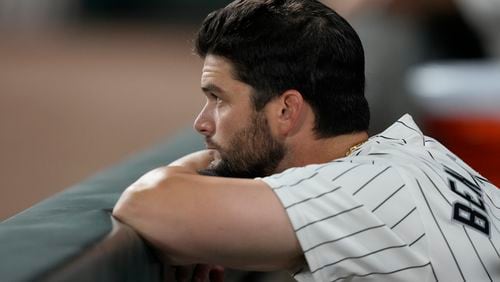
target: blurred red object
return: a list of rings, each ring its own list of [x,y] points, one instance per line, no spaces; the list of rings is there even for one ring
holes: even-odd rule
[[[409,73],[407,85],[416,102],[420,107],[421,117],[425,129],[425,133],[437,139],[477,171],[491,182],[500,188],[500,61],[490,60],[483,61],[458,61],[436,62],[417,66]]]
[[[500,118],[486,117],[476,117],[468,115],[462,117],[456,115],[452,116],[428,116],[424,119],[425,133],[437,139],[484,177],[500,188]]]

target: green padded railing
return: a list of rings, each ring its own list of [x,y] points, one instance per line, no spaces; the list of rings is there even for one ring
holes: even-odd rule
[[[146,171],[165,164],[185,154],[202,148],[201,138],[191,130],[187,130],[171,140],[132,158],[60,193],[0,223],[0,281],[6,282],[25,281],[160,281],[162,275],[159,263],[140,237],[130,228],[115,221],[111,216],[111,210],[124,189]]]

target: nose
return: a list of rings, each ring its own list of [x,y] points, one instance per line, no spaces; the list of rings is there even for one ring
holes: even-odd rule
[[[214,133],[215,127],[214,123],[213,118],[208,108],[208,103],[207,103],[198,115],[194,122],[194,126],[193,124],[194,129],[204,136],[209,137],[213,135]]]

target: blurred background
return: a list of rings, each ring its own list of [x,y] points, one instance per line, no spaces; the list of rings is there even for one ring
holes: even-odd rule
[[[199,25],[208,12],[231,1],[220,0],[0,0],[0,220],[5,219],[107,167],[170,137],[183,128],[189,127],[205,101],[198,87],[202,61],[192,53],[192,41]],[[426,1],[404,0],[323,0],[350,21],[359,33],[365,47],[367,76],[367,96],[372,108],[372,134],[382,130],[406,112],[411,113],[431,135],[435,136],[498,185],[500,170],[500,69],[498,61],[500,53],[500,0],[446,0]]]

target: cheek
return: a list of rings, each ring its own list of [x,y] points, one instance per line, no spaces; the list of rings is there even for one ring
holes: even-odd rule
[[[228,139],[228,135],[234,130],[234,122],[231,121],[234,119],[232,111],[222,108],[217,108],[214,112],[214,118],[216,129],[214,137],[219,144],[223,144]]]
[[[222,108],[217,110],[215,116],[216,126],[216,130],[215,139],[223,146],[227,144],[229,140],[233,139],[235,133],[239,131],[246,126],[248,126],[248,122],[247,119],[250,114],[241,109],[233,108]]]

